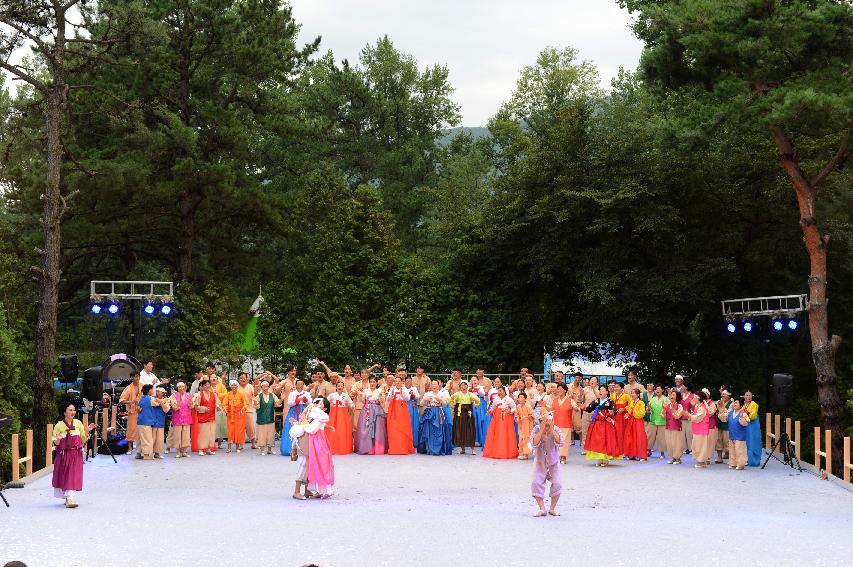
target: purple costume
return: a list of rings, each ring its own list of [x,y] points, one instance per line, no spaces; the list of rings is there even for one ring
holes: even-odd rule
[[[533,442],[540,431],[540,424],[534,427],[531,437],[531,445],[534,450],[534,465],[533,480],[531,484],[532,493],[533,497],[545,498],[545,480],[550,480],[551,484],[549,496],[553,498],[560,496],[562,490],[561,469],[559,462],[560,458],[559,451],[565,440],[560,428],[554,426],[552,430],[558,434],[559,442],[555,441],[553,435],[543,435],[538,445]]]

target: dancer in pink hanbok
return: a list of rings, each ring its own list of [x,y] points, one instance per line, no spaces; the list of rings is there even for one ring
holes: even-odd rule
[[[299,422],[291,418],[290,435],[293,441],[298,444],[298,467],[296,484],[293,497],[297,499],[304,499],[310,497],[328,498],[333,494],[334,482],[334,466],[331,448],[325,431],[329,418],[327,412],[329,408],[328,401],[324,398],[316,398],[303,414]],[[303,484],[306,488],[306,495],[302,496],[299,491]],[[307,456],[303,451],[307,444]]]

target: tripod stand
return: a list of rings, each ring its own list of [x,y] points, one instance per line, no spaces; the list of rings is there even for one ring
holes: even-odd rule
[[[97,439],[99,434],[97,426],[92,430],[92,434],[87,442],[87,448],[85,462],[89,462],[90,453],[93,460],[96,455],[95,448]],[[117,464],[117,461],[107,440],[101,438],[102,443],[107,449],[113,461]]]
[[[796,456],[796,451],[791,441],[787,431],[783,431],[778,436],[775,443],[770,451],[761,467],[763,470],[771,458],[800,472],[804,471],[799,460]],[[781,460],[775,453],[778,449],[783,458]],[[781,423],[785,423],[786,420],[783,412]]]

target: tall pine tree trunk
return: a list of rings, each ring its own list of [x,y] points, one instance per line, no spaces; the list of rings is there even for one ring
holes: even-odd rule
[[[791,141],[781,129],[773,128],[773,137],[787,176],[795,191],[800,213],[800,226],[810,262],[808,312],[813,361],[815,367],[818,399],[823,427],[832,432],[833,463],[832,470],[839,475],[841,471],[844,430],[844,409],[838,392],[835,365],[836,354],[841,342],[841,337],[836,335],[829,336],[828,325],[828,301],[826,293],[827,279],[827,248],[830,234],[822,234],[817,224],[815,199],[816,193],[815,182],[808,179],[800,167]],[[825,169],[817,178],[822,180],[833,168]],[[841,146],[839,163],[846,148],[846,140]]]

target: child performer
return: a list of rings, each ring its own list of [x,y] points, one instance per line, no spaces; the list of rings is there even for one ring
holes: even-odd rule
[[[329,440],[333,454],[349,454],[353,452],[353,442],[352,419],[350,413],[354,407],[354,403],[349,394],[345,393],[345,385],[343,380],[339,380],[335,385],[336,391],[328,396],[328,400],[331,406],[329,414],[329,423],[334,428],[332,433],[329,434]]]
[[[533,497],[539,507],[539,511],[534,514],[535,518],[546,516],[544,501],[545,486],[546,480],[551,480],[550,495],[550,508],[547,513],[553,516],[559,516],[556,507],[561,494],[562,486],[559,449],[565,442],[562,430],[554,425],[553,418],[549,412],[540,418],[539,424],[535,426],[532,432],[532,439],[531,443],[534,449],[534,465],[533,480],[531,485]]]
[[[519,434],[519,460],[527,460],[531,453],[531,447],[530,443],[534,426],[534,412],[527,400],[527,394],[519,391],[515,416]],[[551,415],[543,410],[540,414],[540,420],[545,415]]]

